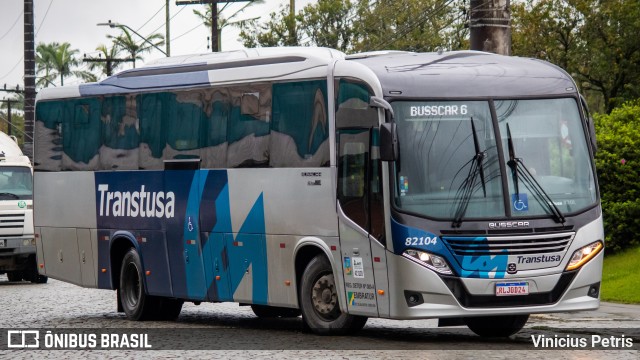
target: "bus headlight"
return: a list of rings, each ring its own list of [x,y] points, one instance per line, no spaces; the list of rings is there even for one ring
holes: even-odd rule
[[[445,260],[442,257],[422,251],[412,249],[404,250],[403,256],[413,260],[430,269],[439,273],[448,275],[452,274],[452,272]]]
[[[598,254],[603,247],[603,243],[601,241],[597,241],[575,251],[572,256],[566,268],[567,271],[578,269]]]

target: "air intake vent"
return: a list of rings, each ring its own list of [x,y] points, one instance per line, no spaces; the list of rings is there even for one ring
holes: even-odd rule
[[[17,213],[9,214],[5,213],[0,215],[0,229],[6,236],[22,234],[24,226],[24,213]]]

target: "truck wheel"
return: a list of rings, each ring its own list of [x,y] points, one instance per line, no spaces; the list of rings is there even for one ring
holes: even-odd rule
[[[43,275],[37,274],[37,273],[29,280],[33,283],[39,284],[43,284],[47,283],[48,279],[48,277]]]
[[[11,282],[15,282],[22,281],[23,276],[22,272],[18,271],[8,271],[7,274],[8,280]]]
[[[143,277],[143,270],[139,255],[136,250],[132,248],[127,252],[123,258],[120,275],[120,287],[118,291],[124,312],[129,319],[140,321],[153,319],[158,308],[157,300],[151,296],[147,295]]]
[[[350,333],[361,329],[367,321],[367,317],[350,315],[342,312],[338,303],[338,295],[330,263],[325,256],[319,255],[312,259],[307,266],[303,274],[301,284],[299,297],[303,319],[308,328],[315,333],[323,335],[341,335]]]
[[[255,315],[260,318],[294,318],[300,316],[301,312],[299,309],[292,308],[278,307],[254,304],[250,306]]]
[[[42,284],[47,283],[48,279],[48,277],[43,275],[38,274],[38,269],[37,264],[34,257],[33,259],[32,257],[30,268],[24,272],[23,277],[24,281],[29,281],[32,283]]]
[[[522,329],[526,323],[529,317],[528,313],[527,315],[513,315],[499,316],[477,317],[468,317],[464,319],[466,324],[473,332],[482,337],[507,337],[516,333]]]

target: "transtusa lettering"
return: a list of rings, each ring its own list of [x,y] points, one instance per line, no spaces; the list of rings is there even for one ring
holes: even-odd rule
[[[174,192],[149,192],[145,191],[145,186],[141,185],[140,191],[129,192],[113,191],[109,191],[109,184],[99,184],[98,189],[100,196],[100,201],[99,216],[128,217],[140,217],[173,218],[175,210],[175,196]]]

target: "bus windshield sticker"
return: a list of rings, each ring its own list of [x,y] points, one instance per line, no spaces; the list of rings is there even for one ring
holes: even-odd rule
[[[409,181],[407,176],[400,176],[400,194],[401,196],[405,196],[409,189]]]
[[[352,272],[351,261],[350,257],[345,257],[344,260],[344,264],[345,274],[348,275],[352,275]]]
[[[528,198],[526,193],[521,193],[517,194],[512,194],[512,202],[514,211],[519,212],[525,212],[529,210],[528,205]]]
[[[363,261],[361,257],[354,257],[353,260],[353,276],[356,278],[363,278],[365,277],[364,272]]]

